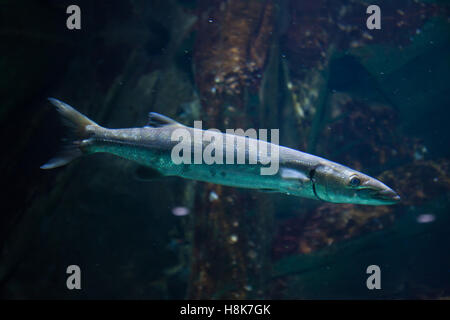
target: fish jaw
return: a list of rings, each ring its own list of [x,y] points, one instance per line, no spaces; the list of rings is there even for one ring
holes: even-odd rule
[[[318,198],[325,201],[337,203],[348,203],[370,205],[388,205],[397,204],[401,199],[399,195],[392,189],[380,181],[365,174],[339,164],[327,161],[322,161],[315,171],[313,182],[315,193]],[[359,183],[352,184],[355,180]]]

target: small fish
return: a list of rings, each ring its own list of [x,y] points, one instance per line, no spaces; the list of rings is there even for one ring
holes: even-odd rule
[[[256,189],[263,191],[276,192],[302,197],[337,203],[350,203],[372,205],[385,205],[398,203],[400,199],[397,193],[378,180],[342,165],[313,155],[285,147],[279,146],[278,173],[271,175],[260,175],[261,163],[251,164],[247,161],[243,164],[185,164],[175,164],[171,157],[171,151],[178,142],[171,139],[173,131],[182,127],[193,134],[196,128],[190,128],[160,114],[149,113],[149,125],[141,128],[109,129],[100,126],[65,103],[49,97],[50,102],[55,105],[67,126],[72,130],[73,138],[58,156],[41,166],[42,169],[51,169],[65,165],[81,155],[102,152],[110,153],[133,161],[156,170],[165,176],[175,176],[229,186]],[[249,148],[249,137],[233,135],[235,140],[245,139],[245,158],[252,158],[252,152],[258,152]],[[262,142],[271,148],[272,144],[268,142]],[[224,137],[223,142],[229,133],[221,133]],[[202,149],[209,145],[203,141]]]

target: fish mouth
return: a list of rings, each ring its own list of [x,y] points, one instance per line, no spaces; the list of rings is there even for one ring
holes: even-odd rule
[[[373,198],[387,204],[394,204],[398,203],[401,199],[399,195],[393,190],[389,188],[385,188],[387,189],[377,190],[372,192],[371,194],[372,198]]]

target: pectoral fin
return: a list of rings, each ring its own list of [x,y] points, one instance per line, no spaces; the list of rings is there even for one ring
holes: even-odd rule
[[[280,170],[280,175],[282,179],[289,180],[294,180],[299,181],[303,183],[309,182],[310,180],[308,176],[304,173],[303,172],[296,169],[288,168],[283,168],[283,166]]]

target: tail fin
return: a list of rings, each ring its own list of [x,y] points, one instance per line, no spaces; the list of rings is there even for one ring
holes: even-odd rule
[[[86,126],[90,125],[94,126],[98,126],[97,124],[67,104],[54,98],[47,99],[54,105],[61,116],[64,124],[69,128],[69,136],[65,139],[63,139],[64,144],[62,149],[59,154],[40,167],[42,169],[51,169],[62,166],[67,164],[76,158],[82,155],[82,152],[79,147],[79,142],[84,139],[88,138],[90,134],[86,131]]]

